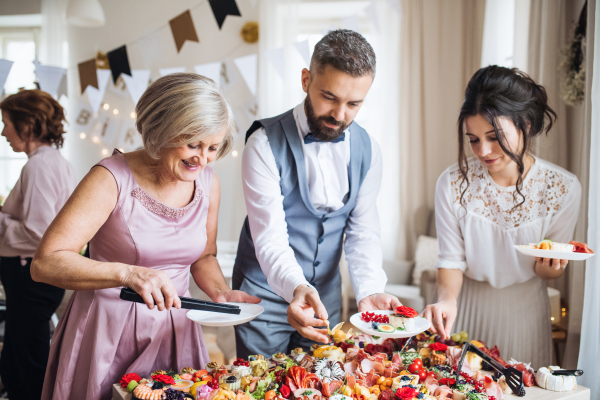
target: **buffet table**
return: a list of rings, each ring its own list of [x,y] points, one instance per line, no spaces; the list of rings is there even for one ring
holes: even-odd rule
[[[505,395],[505,399],[510,400],[522,399],[529,400],[536,400],[540,399],[549,400],[590,400],[590,389],[579,385],[576,390],[567,392],[555,392],[546,390],[536,386],[526,388],[526,397],[520,397],[513,395]],[[113,400],[132,400],[132,395],[123,388],[122,389],[118,383],[113,386]]]

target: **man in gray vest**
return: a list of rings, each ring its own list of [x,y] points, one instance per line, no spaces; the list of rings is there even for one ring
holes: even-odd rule
[[[233,274],[233,288],[261,298],[265,312],[252,321],[235,327],[238,358],[260,353],[268,357],[278,352],[288,353],[296,347],[303,347],[306,352],[314,341],[325,343],[330,342],[323,327],[328,319],[332,326],[339,322],[341,309],[341,280],[339,265],[343,245],[359,310],[391,309],[400,305],[398,298],[382,293],[387,279],[382,267],[379,220],[376,202],[381,183],[382,169],[381,151],[378,144],[354,120],[373,82],[376,67],[374,50],[361,35],[351,30],[336,30],[328,33],[315,47],[309,70],[302,70],[302,87],[307,94],[303,103],[279,116],[254,122],[247,134],[243,158],[242,175],[248,216],[242,229]]]

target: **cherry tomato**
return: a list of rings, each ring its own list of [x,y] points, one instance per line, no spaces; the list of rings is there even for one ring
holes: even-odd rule
[[[428,378],[429,377],[436,378],[436,376],[435,372],[431,371],[427,373]]]
[[[408,367],[408,371],[412,374],[417,374],[422,368],[423,367],[417,364],[413,363]]]
[[[413,362],[413,364],[418,364],[422,369],[423,365],[422,359],[418,358],[416,358]]]
[[[424,369],[420,369],[418,372],[419,379],[419,383],[420,383],[424,382],[427,377],[427,371]]]
[[[265,393],[265,397],[264,400],[271,400],[275,398],[276,396],[276,392],[274,390],[270,390]]]

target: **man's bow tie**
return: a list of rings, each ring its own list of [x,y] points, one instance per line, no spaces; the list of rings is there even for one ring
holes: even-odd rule
[[[317,138],[316,138],[311,134],[313,133],[308,133],[304,138],[304,143],[307,144],[317,142],[327,142]],[[345,140],[345,132],[334,140],[328,142],[329,143],[335,143],[340,142]]]

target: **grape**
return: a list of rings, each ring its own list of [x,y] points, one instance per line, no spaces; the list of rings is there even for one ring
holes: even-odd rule
[[[461,334],[457,333],[456,333],[451,336],[452,341],[459,342],[461,338]]]
[[[434,341],[436,342],[440,342],[442,341],[442,337],[439,335],[435,335],[434,337]]]
[[[456,342],[453,340],[451,339],[449,339],[445,341],[445,344],[448,346],[456,346]]]
[[[460,337],[465,340],[468,340],[469,336],[467,332],[465,331],[461,331],[460,333]]]

